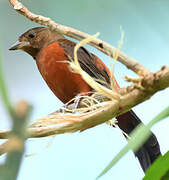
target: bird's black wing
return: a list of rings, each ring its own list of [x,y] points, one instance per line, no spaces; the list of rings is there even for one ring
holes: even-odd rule
[[[109,74],[105,68],[103,68],[104,66],[101,68],[98,67],[96,61],[94,61],[98,59],[98,58],[87,50],[85,48],[81,47],[80,47],[77,52],[77,55],[79,63],[82,69],[83,70],[89,74],[89,75],[97,80],[97,79],[107,83],[109,84],[110,82]],[[76,45],[77,44],[69,40],[65,39],[59,39],[58,42],[60,46],[64,49],[65,55],[69,58],[75,59],[74,58],[74,49]]]

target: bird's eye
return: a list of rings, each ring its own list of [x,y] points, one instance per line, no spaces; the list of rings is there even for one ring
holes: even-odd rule
[[[35,36],[35,34],[33,33],[31,33],[27,36],[30,38],[34,38]]]

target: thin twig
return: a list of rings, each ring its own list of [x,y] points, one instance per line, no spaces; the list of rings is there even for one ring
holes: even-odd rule
[[[82,32],[79,31],[73,28],[69,27],[59,24],[55,23],[54,21],[49,18],[39,15],[33,13],[28,10],[22,3],[17,0],[9,0],[10,3],[16,11],[24,16],[30,20],[39,24],[47,26],[52,30],[60,33],[78,40],[82,40],[83,39],[88,38],[91,36],[89,34]],[[143,76],[150,72],[149,71],[148,69],[147,69],[137,61],[131,57],[126,55],[126,54],[119,50],[118,51],[118,55],[117,60],[123,64],[130,69],[137,73],[138,75]],[[118,49],[99,39],[95,38],[89,44],[106,54],[111,57],[113,57],[114,51],[116,51]]]

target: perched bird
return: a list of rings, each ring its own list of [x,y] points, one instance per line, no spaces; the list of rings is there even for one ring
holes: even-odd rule
[[[62,35],[58,33],[52,31],[45,27],[38,27],[29,30],[20,36],[16,44],[8,50],[22,50],[26,52],[32,56],[35,60],[39,70],[42,76],[46,82],[49,87],[58,98],[65,104],[79,94],[91,92],[92,88],[87,84],[79,74],[72,72],[69,66],[69,60],[74,58],[74,48],[76,43],[67,39]],[[91,53],[87,50],[81,46],[77,53],[78,58],[81,68],[86,72],[92,77],[105,82],[110,85],[110,71],[105,65],[98,57]],[[150,165],[154,162],[161,153],[159,145],[155,136],[152,132],[149,138],[135,154],[139,161],[144,172],[145,172]],[[131,110],[117,117],[118,125],[121,130],[130,135],[134,128],[138,126],[141,122],[141,121],[132,110]]]

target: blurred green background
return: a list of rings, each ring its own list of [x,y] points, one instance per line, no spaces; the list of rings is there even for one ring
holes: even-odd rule
[[[169,25],[168,21],[169,13],[169,1],[151,0],[146,1],[132,0],[70,0],[64,0],[60,1],[52,0],[48,1],[44,0],[25,0],[21,1],[32,11],[45,16],[50,17],[58,23],[73,27],[90,34],[101,33],[100,38],[116,47],[120,37],[120,25],[125,33],[124,43],[122,49],[124,52],[138,60],[152,71],[157,71],[163,65],[169,65]],[[81,133],[59,135],[54,138],[28,139],[26,154],[35,154],[29,157],[24,157],[19,175],[18,180],[25,180],[29,179],[36,180],[56,179],[63,180],[93,180],[109,162],[112,158],[126,143],[126,141],[120,131],[104,124]],[[7,0],[0,0],[0,33],[4,72],[7,85],[8,85],[11,99],[14,103],[19,99],[25,99],[34,105],[34,110],[32,120],[46,115],[54,111],[63,104],[59,101],[48,88],[37,70],[34,60],[28,55],[21,51],[15,52],[8,51],[8,48],[17,40],[18,36],[30,28],[38,26],[15,12]],[[137,180],[141,179],[144,175],[139,165],[132,152],[129,152],[117,165],[102,178],[104,180],[117,179],[122,180],[124,179]],[[134,110],[144,123],[148,122],[157,114],[168,105],[169,94],[169,90],[167,89],[158,93],[149,100],[135,107]],[[156,134],[161,146],[162,154],[169,150],[168,135],[169,122],[167,119],[159,123],[153,128],[153,132]],[[121,86],[127,85],[122,78],[125,75],[135,75],[117,62],[115,70],[115,74]],[[0,98],[0,129],[10,128],[10,122]],[[92,52],[96,54],[109,66],[110,58],[93,48],[89,47]],[[1,156],[0,162],[3,162],[5,156]]]

